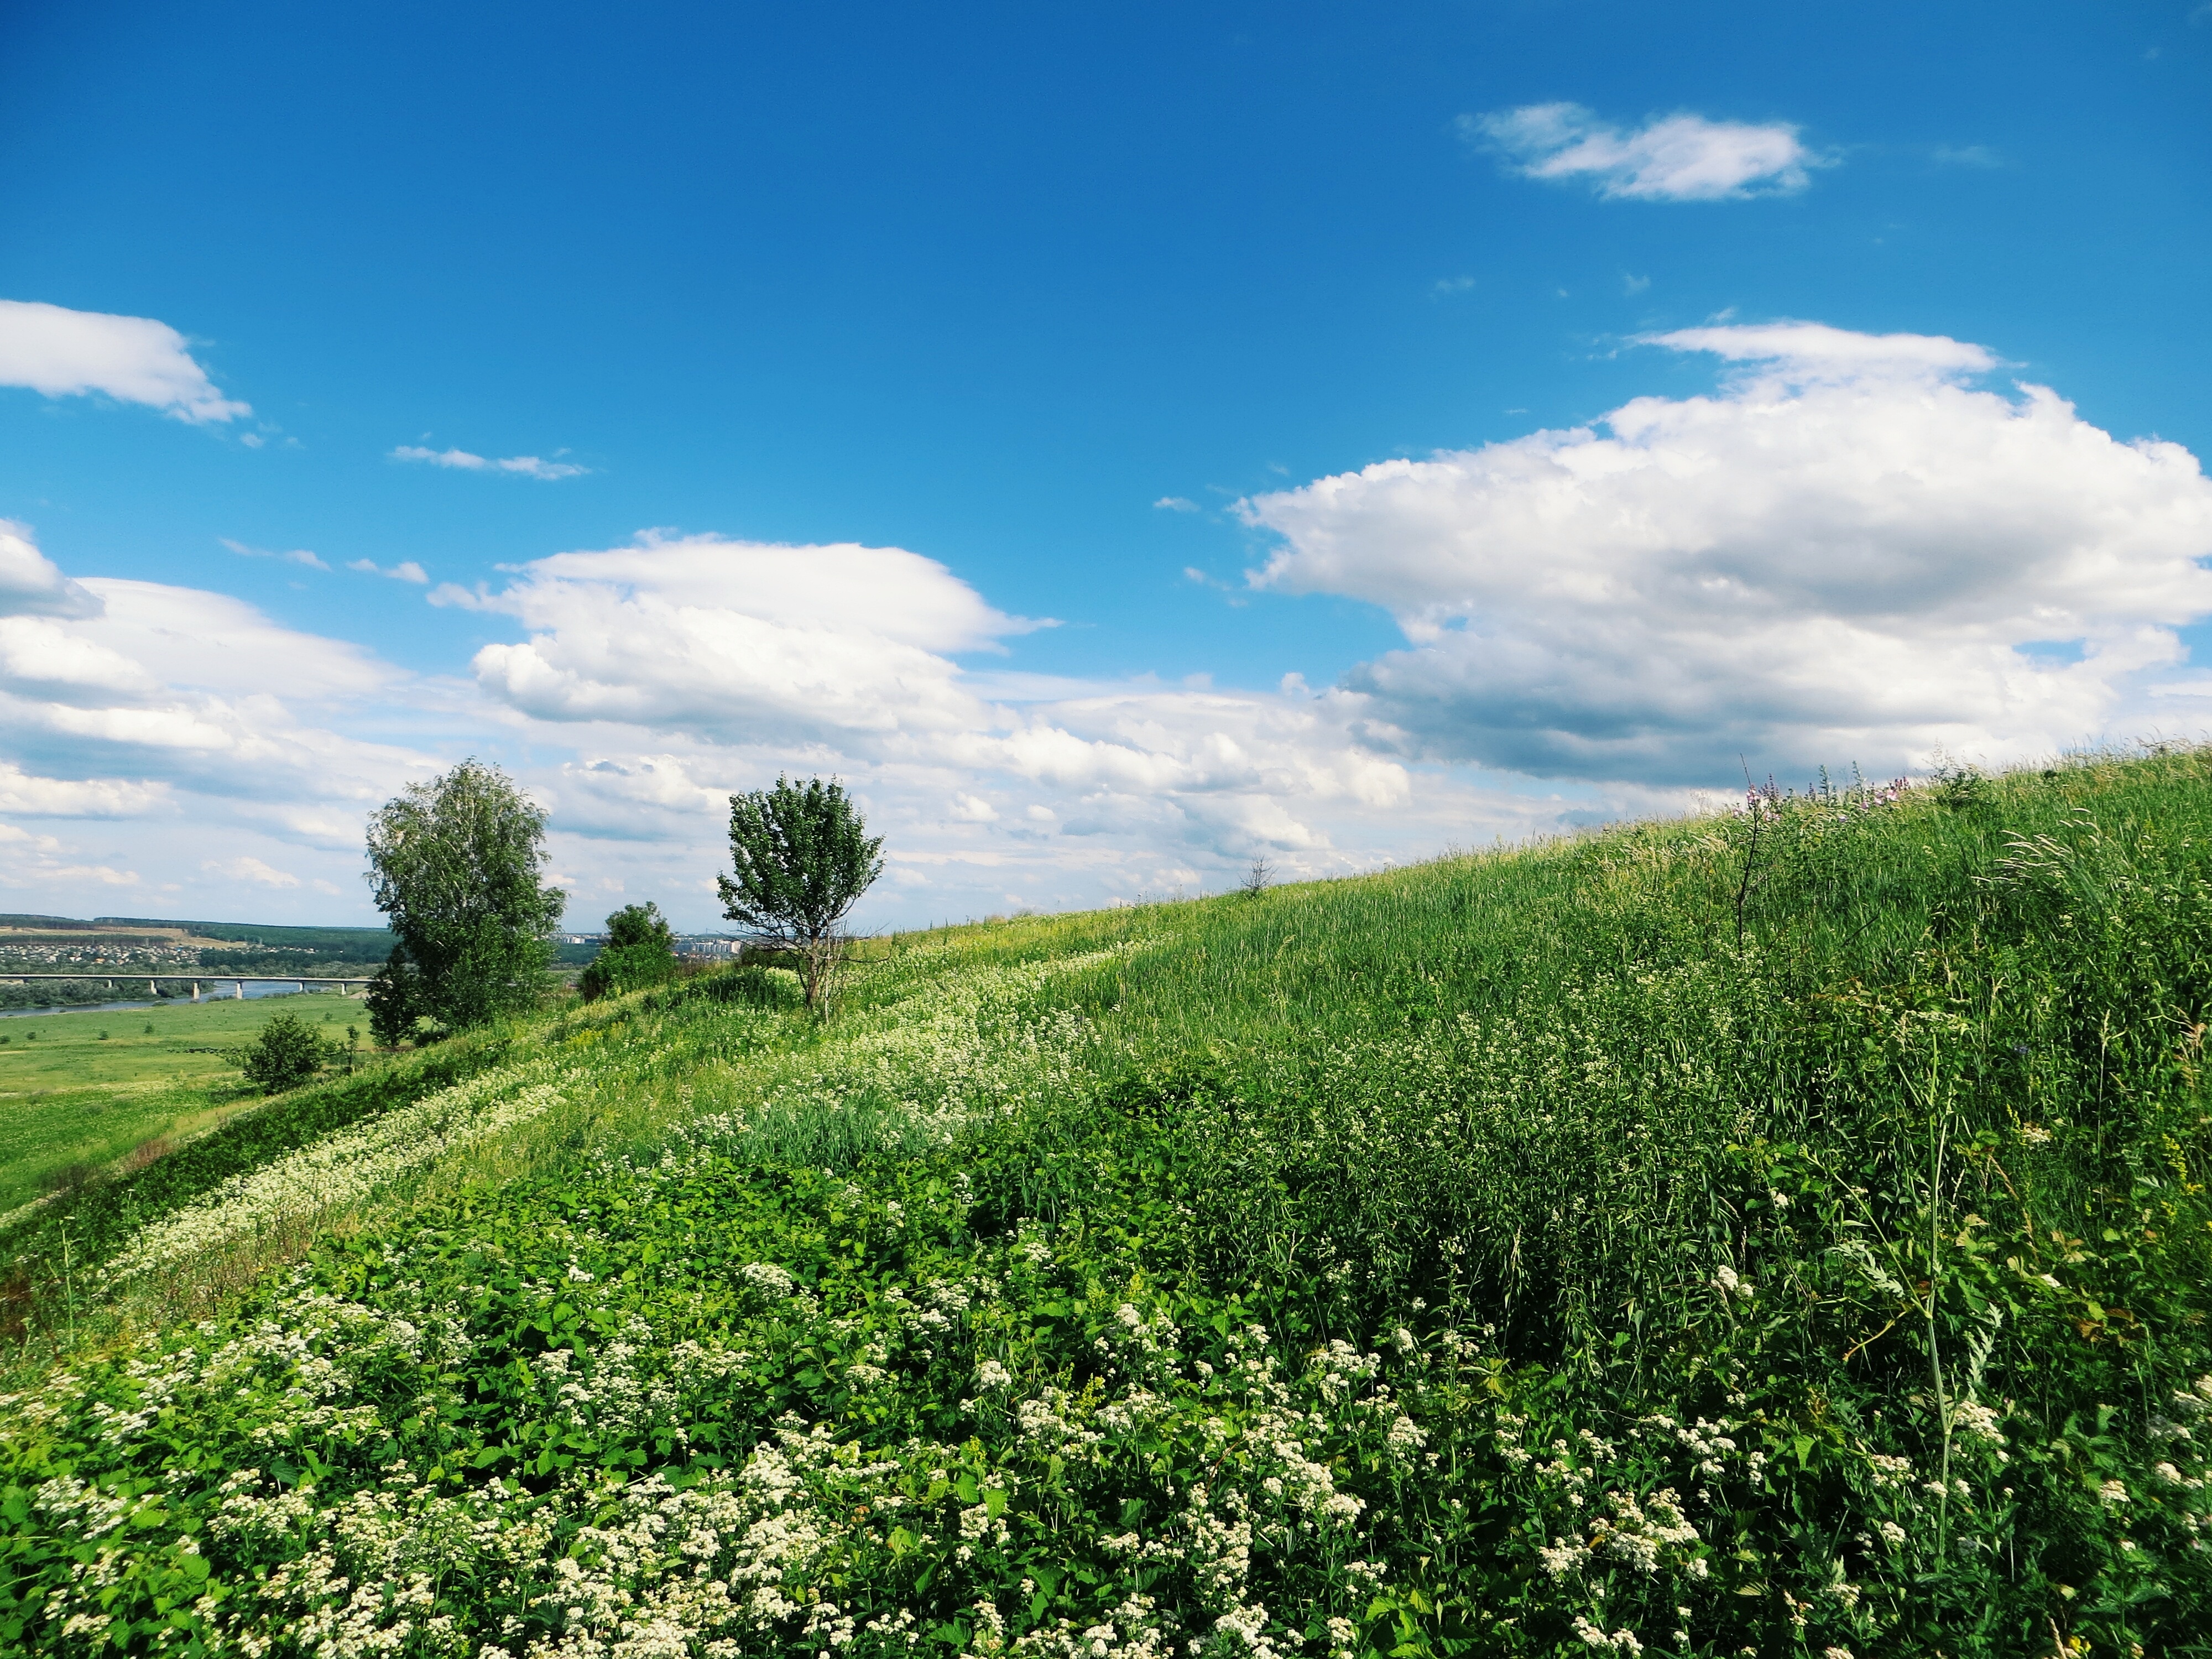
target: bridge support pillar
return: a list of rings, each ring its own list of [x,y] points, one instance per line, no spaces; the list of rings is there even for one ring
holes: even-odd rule
[[[194,981],[192,986],[191,1000],[197,1003],[201,1000],[201,991],[198,981]]]
[[[243,981],[240,980],[234,982],[234,1000],[243,1000]]]

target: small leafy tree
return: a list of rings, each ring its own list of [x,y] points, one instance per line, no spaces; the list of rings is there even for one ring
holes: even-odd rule
[[[845,944],[839,926],[882,871],[882,837],[869,838],[861,816],[839,781],[814,778],[802,787],[780,776],[774,788],[731,796],[730,832],[734,876],[716,878],[726,916],[754,930],[763,940],[793,951],[799,957],[806,1006],[818,1012]]]
[[[277,1012],[264,1025],[256,1039],[237,1053],[241,1070],[248,1080],[271,1095],[295,1088],[311,1079],[320,1069],[327,1058],[324,1040],[310,1024],[290,1012]]]
[[[551,954],[546,937],[559,921],[566,900],[558,890],[541,884],[546,815],[499,769],[470,758],[440,777],[412,786],[372,816],[368,833],[368,881],[399,942],[369,990],[372,1028],[386,1042],[434,1027],[463,1029],[536,1006]]]
[[[673,932],[653,902],[627,906],[607,917],[608,942],[580,977],[579,988],[586,1001],[641,988],[672,980],[677,971]]]

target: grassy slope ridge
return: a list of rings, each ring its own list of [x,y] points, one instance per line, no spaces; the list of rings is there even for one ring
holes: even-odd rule
[[[75,1352],[25,1360],[5,1408],[0,1638],[35,1650],[569,1654],[1000,1652],[1048,1656],[1754,1653],[2211,1652],[2204,1444],[2212,1433],[2208,1115],[2198,1074],[2212,982],[2212,761],[2180,752],[1874,803],[1820,802],[1269,894],[890,941],[827,1033],[789,1012],[761,975],[716,976],[491,1041],[472,1073],[222,1154],[103,1231]],[[247,1286],[195,1324],[210,1280]]]

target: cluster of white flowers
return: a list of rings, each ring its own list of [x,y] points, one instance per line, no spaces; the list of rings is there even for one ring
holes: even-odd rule
[[[118,1281],[175,1267],[246,1238],[308,1228],[321,1215],[355,1203],[459,1149],[490,1140],[551,1110],[564,1100],[561,1075],[580,1062],[556,1055],[492,1071],[346,1128],[225,1182],[198,1200],[147,1224],[111,1265],[109,1272]]]
[[[1613,1557],[1646,1574],[1656,1573],[1664,1558],[1697,1577],[1704,1577],[1705,1558],[1683,1553],[1701,1541],[1696,1528],[1685,1517],[1674,1492],[1664,1489],[1640,1501],[1632,1494],[1609,1491],[1605,1498],[1612,1514],[1598,1514],[1590,1522],[1589,1545],[1590,1554]]]
[[[1713,1425],[1700,1416],[1694,1427],[1674,1429],[1675,1437],[1695,1461],[1698,1474],[1717,1478],[1724,1474],[1722,1458],[1735,1454],[1738,1443],[1723,1431],[1735,1425],[1728,1424]]]
[[[1911,1461],[1903,1456],[1870,1452],[1868,1461],[1873,1481],[1877,1488],[1900,1488],[1911,1480],[1914,1471]]]
[[[1954,1407],[1953,1423],[1955,1431],[1968,1438],[1991,1447],[2002,1447],[2006,1440],[2000,1428],[2001,1414],[1991,1407],[1972,1400],[1962,1400]]]
[[[1644,1645],[1632,1632],[1622,1628],[1607,1636],[1601,1626],[1593,1623],[1586,1615],[1577,1613],[1571,1623],[1574,1633],[1586,1646],[1601,1650],[1635,1656],[1642,1653]]]
[[[1008,1648],[1005,1644],[1003,1622],[990,1602],[977,1604],[979,1629],[971,1639],[974,1651],[987,1656],[1005,1652],[1017,1659],[1165,1659],[1174,1650],[1175,1622],[1160,1613],[1152,1596],[1137,1593],[1126,1597],[1104,1621],[1080,1628],[1065,1619],[1024,1634]]]

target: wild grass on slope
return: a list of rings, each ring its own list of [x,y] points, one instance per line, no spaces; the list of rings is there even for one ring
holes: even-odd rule
[[[346,1018],[361,1019],[358,1003],[313,993],[307,998],[174,1000],[142,1009],[59,1012],[0,1019],[0,1217],[44,1193],[80,1182],[95,1168],[125,1156],[157,1135],[179,1139],[226,1115],[246,1092],[229,1049],[251,1040],[274,1013],[283,1009],[325,1026],[324,1036],[341,1042]]]
[[[2212,1428],[2203,1038],[2212,989],[2212,793],[2203,756],[2172,754],[1873,801],[1820,800],[1316,888],[894,941],[854,988],[842,1029],[766,1037],[708,983],[626,1004],[575,1050],[561,1118],[461,1150],[217,1319],[90,1356],[9,1402],[2,1632],[37,1649],[552,1654],[1000,1652],[1042,1655],[1547,1653],[2206,1653],[2205,1439]]]

